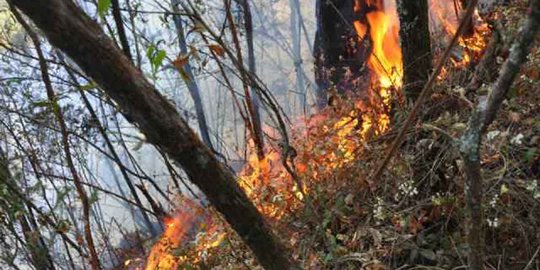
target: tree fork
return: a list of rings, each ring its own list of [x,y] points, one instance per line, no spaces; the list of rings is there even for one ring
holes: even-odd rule
[[[165,152],[181,165],[191,179],[206,195],[208,199],[252,250],[262,266],[268,269],[291,269],[287,250],[275,237],[258,211],[237,183],[234,175],[220,163],[180,116],[171,103],[158,92],[107,36],[98,25],[72,2],[67,0],[10,0],[13,4],[31,18],[34,22],[47,36],[51,44],[62,50],[70,57],[91,77],[102,86],[104,90],[120,107],[123,115],[146,135],[148,141]]]

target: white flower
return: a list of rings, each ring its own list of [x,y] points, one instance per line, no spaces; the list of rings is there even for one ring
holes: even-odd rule
[[[495,228],[499,227],[500,223],[498,218],[496,217],[493,219],[489,219],[488,217],[487,222],[489,227]]]
[[[510,140],[510,142],[511,144],[520,145],[522,144],[522,141],[524,137],[524,135],[520,133],[520,134],[517,135]]]

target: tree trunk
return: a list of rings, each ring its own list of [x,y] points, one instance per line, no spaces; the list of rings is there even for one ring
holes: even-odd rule
[[[484,218],[482,205],[484,192],[483,187],[483,180],[481,168],[481,156],[480,149],[482,142],[482,137],[496,117],[498,112],[522,66],[527,60],[527,56],[530,52],[533,43],[540,29],[540,0],[531,0],[528,16],[515,39],[510,50],[510,55],[503,65],[498,78],[491,88],[487,97],[481,98],[470,119],[467,127],[460,140],[460,150],[463,160],[465,175],[465,190],[468,220],[467,227],[469,250],[469,269],[476,270],[484,269],[484,232],[483,228]]]
[[[244,25],[246,33],[246,37],[248,53],[248,65],[249,71],[252,75],[256,75],[256,67],[254,47],[253,28],[252,15],[250,6],[248,0],[239,0],[241,6],[243,11]],[[252,123],[254,131],[254,134],[257,138],[258,143],[258,147],[264,150],[264,139],[261,122],[260,109],[260,99],[258,93],[253,89],[256,89],[255,83],[251,81],[250,89],[251,87],[250,93],[251,101],[253,109],[253,118]],[[264,159],[264,151],[259,151],[259,159]]]
[[[429,27],[428,0],[397,0],[398,6],[397,10],[399,15],[400,25],[400,36],[403,59],[404,72],[403,77],[404,92],[407,98],[412,104],[417,98],[424,85],[429,80],[429,75],[432,69],[432,58]]]
[[[291,12],[290,23],[292,43],[292,51],[294,58],[294,64],[296,76],[296,91],[301,95],[300,100],[300,105],[303,112],[306,110],[306,91],[304,83],[304,74],[302,64],[301,39],[301,33],[302,29],[301,16],[300,6],[298,0],[289,0],[290,8]]]
[[[353,25],[355,21],[359,21],[364,25],[369,28],[366,15],[370,12],[381,8],[385,4],[379,0],[375,1],[359,0],[317,0],[317,29],[314,48],[315,66],[315,79],[318,87],[317,98],[317,104],[319,108],[323,107],[327,102],[327,90],[335,88],[338,93],[344,93],[348,91],[356,92],[366,89],[365,82],[370,80],[360,80],[360,76],[367,76],[365,65],[371,50],[369,35],[362,35],[356,31]]]
[[[165,152],[183,167],[189,177],[205,194],[210,201],[252,250],[259,261],[266,269],[290,269],[290,264],[285,247],[276,239],[260,214],[236,182],[235,176],[220,163],[180,116],[171,103],[158,92],[131,63],[123,53],[119,51],[98,25],[72,2],[67,0],[10,0],[13,4],[26,13],[47,36],[51,44],[62,50],[76,62],[88,75],[94,79],[119,106],[126,119],[138,126],[146,136],[148,141]]]
[[[189,61],[183,67],[188,79],[186,82],[189,92],[194,102],[199,128],[203,142],[211,149],[214,150],[210,137],[202,100],[200,94],[200,90],[197,83],[193,73],[192,67]],[[179,0],[172,0],[172,9],[175,14],[173,18],[175,25],[180,49],[180,53],[185,56],[188,53],[183,23],[181,18],[179,14],[178,5]]]
[[[475,31],[474,22],[474,18],[472,17],[470,18],[469,18],[463,34],[464,37],[471,37],[474,35]],[[461,9],[462,11],[466,10],[467,7],[471,1],[469,0],[459,0],[461,5]],[[453,0],[455,1],[457,0]]]

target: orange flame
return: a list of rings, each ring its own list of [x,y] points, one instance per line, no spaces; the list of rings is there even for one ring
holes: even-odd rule
[[[160,239],[152,248],[150,254],[147,259],[146,270],[161,270],[178,269],[185,264],[193,264],[198,262],[202,257],[202,253],[209,249],[217,246],[221,243],[225,236],[225,232],[222,232],[220,224],[215,221],[210,215],[208,211],[194,201],[185,197],[181,197],[182,208],[172,217],[165,219],[165,230]],[[193,238],[193,234],[200,231],[205,231],[204,235],[197,235],[193,241],[197,244],[193,254],[182,254],[181,252],[184,245]]]
[[[369,90],[369,99],[341,104],[335,108],[326,110],[296,125],[293,130],[294,142],[297,151],[294,165],[301,181],[305,183],[305,192],[309,192],[314,183],[327,179],[333,179],[335,170],[353,163],[364,148],[368,138],[386,131],[389,127],[390,121],[389,109],[391,105],[393,92],[398,91],[402,85],[403,68],[401,50],[399,43],[399,22],[396,10],[392,0],[355,0],[354,11],[360,13],[363,6],[368,6],[370,11],[365,14],[365,22],[354,21],[353,25],[360,40],[369,38],[371,49],[367,62],[371,72],[372,89]],[[188,199],[184,199],[185,203],[181,210],[167,223],[167,227],[160,241],[155,244],[147,260],[146,270],[165,269],[175,269],[187,262],[195,263],[201,260],[202,252],[219,244],[225,236],[223,224],[208,217],[208,213],[199,205]],[[251,143],[251,151],[247,164],[240,174],[239,184],[264,216],[275,221],[280,221],[284,216],[301,207],[302,197],[296,185],[282,164],[280,150],[266,149],[265,160],[259,160],[254,147]],[[450,7],[443,5],[441,0],[430,0],[430,8],[431,16],[444,31],[447,36],[454,34],[457,27],[457,19],[451,17]],[[471,37],[462,39],[461,44],[469,50],[461,61],[455,61],[455,67],[469,63],[484,47],[486,26],[476,27],[476,33]],[[189,258],[184,254],[173,254],[189,241],[190,233],[195,229],[201,229],[206,232],[206,236],[198,240],[194,249],[194,257]],[[201,222],[200,216],[204,216]]]

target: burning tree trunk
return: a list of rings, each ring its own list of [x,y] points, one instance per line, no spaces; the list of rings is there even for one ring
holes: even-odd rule
[[[190,178],[206,195],[209,200],[253,251],[260,263],[267,269],[287,269],[291,268],[285,247],[275,238],[260,214],[236,182],[234,175],[222,165],[183,120],[170,102],[159,93],[106,35],[99,26],[70,0],[10,0],[15,6],[25,12],[44,33],[52,44],[62,50],[76,62],[89,76],[93,78],[118,105],[126,119],[137,125],[146,136],[148,141],[168,154],[183,167]]]
[[[429,78],[432,67],[432,58],[429,28],[428,0],[397,0],[398,6],[397,10],[399,15],[400,25],[400,36],[402,52],[404,72],[403,77],[404,92],[407,98],[413,102],[415,101],[423,87]]]
[[[354,89],[351,83],[357,81],[360,75],[366,59],[368,50],[367,46],[362,46],[365,39],[360,40],[353,26],[356,17],[361,17],[361,14],[356,14],[355,7],[356,0],[317,0],[317,29],[314,47],[315,66],[315,79],[318,86],[317,97],[317,106],[320,108],[324,107],[327,102],[326,91],[334,87],[341,93],[348,89]],[[364,9],[363,12],[368,11]]]

